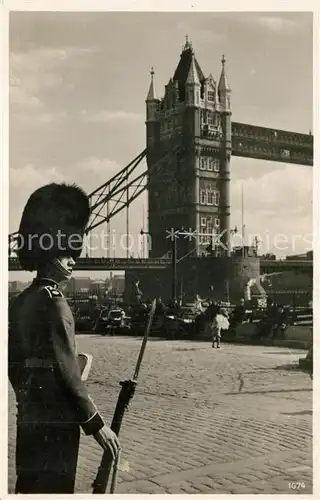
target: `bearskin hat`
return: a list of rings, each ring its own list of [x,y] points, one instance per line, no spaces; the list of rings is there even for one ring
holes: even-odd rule
[[[31,271],[36,270],[54,257],[69,255],[76,259],[80,256],[82,249],[84,232],[90,216],[90,207],[88,197],[80,187],[73,185],[51,183],[36,190],[29,198],[23,212],[19,229],[17,254],[21,266],[24,270]]]

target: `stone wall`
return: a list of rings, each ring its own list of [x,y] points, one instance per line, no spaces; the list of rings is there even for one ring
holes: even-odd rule
[[[179,299],[182,289],[183,301],[184,303],[193,301],[197,292],[202,298],[210,296],[209,287],[214,286],[213,298],[220,300],[226,300],[229,292],[229,297],[232,302],[236,302],[244,296],[244,288],[248,280],[259,275],[260,266],[258,258],[250,257],[240,258],[242,257],[231,258],[223,257],[217,258],[212,257],[208,258],[194,258],[186,259],[177,265],[177,278],[176,295]],[[166,301],[170,300],[172,293],[172,271],[170,267],[164,270],[147,269],[139,271],[127,271],[125,283],[125,302],[131,302],[133,293],[133,284],[137,279],[141,282],[139,286],[143,294],[144,299],[160,296]]]

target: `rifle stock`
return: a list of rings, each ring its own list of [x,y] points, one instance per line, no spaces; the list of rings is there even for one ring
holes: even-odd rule
[[[134,394],[140,367],[146,345],[147,340],[151,327],[155,310],[155,301],[153,301],[152,307],[149,316],[143,340],[133,378],[131,379],[120,382],[121,388],[118,398],[111,425],[111,428],[116,435],[119,435],[124,414]],[[104,451],[96,477],[93,483],[93,494],[102,494],[106,492],[107,487],[113,463],[112,457],[110,451]]]

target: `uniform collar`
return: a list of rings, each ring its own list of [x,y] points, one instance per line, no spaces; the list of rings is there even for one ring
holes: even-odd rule
[[[58,288],[58,283],[55,281],[51,279],[44,277],[40,277],[42,278],[35,278],[33,282],[35,284],[42,284],[49,285],[55,288]]]

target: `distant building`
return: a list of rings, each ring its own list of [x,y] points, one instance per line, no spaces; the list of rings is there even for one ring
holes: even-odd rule
[[[256,257],[257,255],[257,248],[253,246],[245,246],[243,247],[234,247],[232,250],[232,256],[239,257]]]
[[[113,292],[114,293],[118,294],[122,294],[124,293],[125,283],[125,275],[113,275],[111,279],[111,284],[110,282]]]
[[[264,254],[260,256],[260,259],[263,260],[276,260],[276,255],[271,253],[266,253],[268,254]]]
[[[13,281],[9,281],[9,285],[8,288],[9,294],[19,293],[21,292],[30,285],[30,282]]]
[[[68,294],[87,293],[88,292],[89,293],[92,281],[91,278],[78,278],[72,277],[67,283],[65,289],[64,287],[64,291],[67,295]]]
[[[286,260],[313,260],[313,251],[309,251],[303,254],[299,254],[286,256]]]

